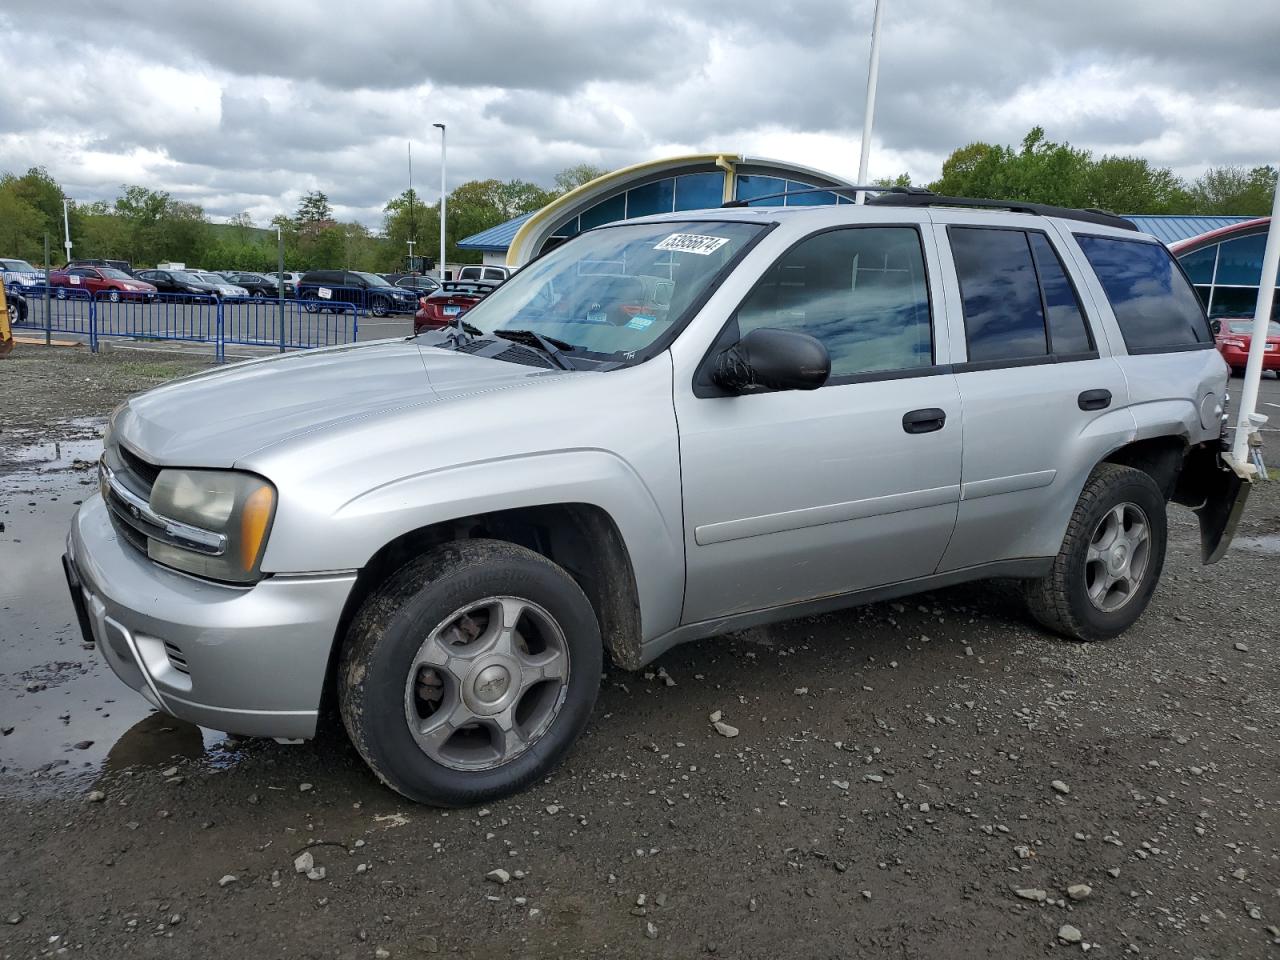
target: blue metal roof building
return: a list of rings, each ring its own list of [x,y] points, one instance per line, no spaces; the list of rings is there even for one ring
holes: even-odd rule
[[[518,216],[506,222],[470,236],[458,242],[457,246],[461,249],[474,250],[493,253],[506,253],[519,228],[533,215],[535,211]]]
[[[1239,216],[1191,216],[1169,215],[1123,215],[1141,231],[1153,235],[1168,245],[1218,229],[1256,218]]]

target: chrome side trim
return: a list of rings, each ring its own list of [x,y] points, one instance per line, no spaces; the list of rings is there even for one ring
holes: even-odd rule
[[[964,482],[961,499],[966,501],[1049,486],[1056,477],[1056,469]]]
[[[960,498],[960,484],[932,488],[800,509],[777,513],[700,525],[694,530],[697,545],[708,545],[767,534],[777,533],[809,527],[866,518],[910,510],[956,503]]]
[[[128,512],[120,518],[143,534],[169,544],[209,556],[222,556],[226,551],[228,539],[225,535],[164,517],[151,509],[149,502],[132,492],[119,480],[104,460],[99,460],[100,477],[112,496],[120,500]],[[112,510],[119,516],[120,511]]]

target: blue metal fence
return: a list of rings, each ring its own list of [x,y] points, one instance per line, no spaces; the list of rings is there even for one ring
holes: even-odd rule
[[[112,300],[110,295],[75,287],[24,287],[27,311],[17,327],[88,336],[90,349],[96,352],[101,337],[213,343],[218,361],[224,360],[226,344],[275,347],[282,351],[351,343],[358,339],[360,307],[343,301],[326,304],[324,312],[316,311],[314,303],[298,300],[231,298],[182,294],[147,294]]]

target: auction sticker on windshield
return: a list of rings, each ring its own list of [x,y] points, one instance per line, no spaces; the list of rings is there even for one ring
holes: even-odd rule
[[[709,255],[728,242],[730,238],[701,235],[676,233],[669,235],[655,246],[654,250],[664,250],[691,253],[701,255]]]

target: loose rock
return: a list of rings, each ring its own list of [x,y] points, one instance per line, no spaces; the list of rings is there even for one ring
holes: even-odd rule
[[[1066,795],[1071,793],[1070,787],[1066,783],[1061,780],[1053,780],[1050,785],[1053,790],[1060,794]]]
[[[220,887],[225,887],[238,881],[238,876],[228,874],[219,879],[218,883]]]
[[[499,868],[489,871],[485,876],[485,880],[502,885],[507,884],[511,878],[510,874],[504,869]]]
[[[1072,944],[1079,943],[1083,940],[1082,933],[1074,926],[1069,924],[1065,924],[1060,927],[1057,936],[1062,942]]]
[[[1074,901],[1082,901],[1088,898],[1092,892],[1092,888],[1086,884],[1075,884],[1067,887],[1067,896]]]
[[[713,724],[715,730],[721,735],[727,738],[733,738],[739,735],[739,729],[736,727],[722,721],[715,721]]]

